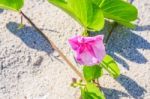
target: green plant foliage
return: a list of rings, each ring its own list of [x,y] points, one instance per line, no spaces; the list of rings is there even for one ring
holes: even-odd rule
[[[105,97],[103,93],[104,92],[101,92],[99,88],[93,83],[89,83],[83,88],[81,88],[81,93],[82,99],[105,99]]]
[[[86,29],[97,31],[103,28],[104,22],[104,18],[112,19],[113,20],[123,25],[128,27],[133,28],[134,26],[131,22],[137,19],[138,12],[136,8],[134,6],[127,2],[122,0],[48,0],[48,1],[56,6],[61,8],[62,9],[66,12],[81,24]]]
[[[83,67],[83,71],[84,77],[86,80],[86,81],[90,82],[88,81],[94,80],[100,77],[101,75],[102,77],[103,72],[101,67],[97,65],[93,66],[85,66]]]
[[[49,2],[62,9],[66,12],[76,20],[86,29],[90,29],[96,31],[102,29],[104,25],[104,18],[102,10],[97,6],[93,4],[91,0],[48,0]]]
[[[132,5],[129,3],[122,0],[92,0],[93,2],[99,6],[102,10],[105,18],[111,19],[114,20],[119,23],[128,27],[133,28],[134,26],[131,22],[137,19],[138,12],[136,8]]]
[[[107,54],[101,63],[100,66],[101,66],[109,72],[111,76],[112,75],[115,79],[116,78],[120,75],[120,70],[117,64],[113,58],[110,56],[108,55]]]
[[[24,0],[0,0],[0,8],[5,9],[11,10],[19,12],[22,7],[24,4]]]

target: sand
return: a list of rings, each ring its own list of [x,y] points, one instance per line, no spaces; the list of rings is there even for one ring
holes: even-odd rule
[[[79,99],[80,93],[78,89],[70,87],[70,83],[72,82],[72,78],[79,78],[69,67],[63,60],[56,51],[53,50],[50,44],[24,19],[25,28],[18,30],[17,28],[20,21],[20,15],[15,12],[4,10],[0,10],[0,99]],[[127,29],[121,26],[119,26],[115,29],[111,38],[107,46],[107,53],[111,55],[115,58],[118,63],[122,73],[120,77],[116,80],[110,77],[107,73],[100,79],[100,83],[105,94],[108,99],[150,99],[150,13],[150,3],[146,0],[136,0],[132,2],[139,9],[139,19],[135,22],[137,26],[136,30]],[[59,9],[50,4],[45,0],[25,0],[25,5],[22,10],[27,16],[31,18],[36,25],[49,37],[53,40],[56,44],[75,65],[77,65],[73,58],[73,54],[68,44],[67,39],[72,36],[77,34],[81,34],[83,28],[77,23],[69,16]],[[106,21],[106,27],[101,33],[107,33],[111,29],[111,25]],[[81,69],[79,65],[77,67]]]

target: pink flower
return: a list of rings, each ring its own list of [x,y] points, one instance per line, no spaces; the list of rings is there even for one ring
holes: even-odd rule
[[[106,54],[105,49],[105,47],[103,43],[103,35],[97,35],[99,36],[92,37],[88,37],[76,36],[69,39],[69,42],[72,48],[76,54],[75,57],[77,62],[81,64],[82,65],[92,66],[100,63],[103,59]]]

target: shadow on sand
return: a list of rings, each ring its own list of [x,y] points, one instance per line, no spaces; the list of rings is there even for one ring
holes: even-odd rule
[[[128,29],[126,29],[120,26],[118,26],[114,31],[112,36],[107,46],[107,52],[116,59],[116,61],[123,65],[125,68],[129,69],[129,67],[127,63],[120,57],[117,55],[116,54],[116,53],[129,60],[140,64],[146,63],[148,60],[136,49],[150,49],[150,43],[148,42],[140,36],[136,34],[132,31]],[[38,33],[37,32],[33,27],[26,26],[22,29],[18,30],[18,24],[14,22],[9,22],[7,25],[8,30],[21,39],[28,47],[38,50],[47,52],[49,54],[53,52],[53,51],[50,44]],[[131,96],[135,98],[136,99],[138,99],[142,97],[146,91],[144,88],[143,88],[130,78],[124,75],[120,75],[120,76],[117,80],[127,91],[128,93],[121,92],[114,89],[102,88],[107,98],[108,99],[118,99],[121,97],[129,97]],[[148,30],[150,29],[149,26],[137,26],[137,29],[134,31],[141,31]]]
[[[20,38],[27,46],[33,49],[39,50],[40,51],[44,51],[48,54],[52,53],[53,51],[53,49],[50,44],[46,41],[44,37],[37,32],[33,27],[28,26],[24,26],[24,28],[20,29],[18,29],[19,24],[18,24],[14,22],[9,22],[6,27],[7,27],[8,30],[16,36]]]
[[[118,63],[122,64],[122,66],[128,70],[129,70],[129,66],[125,60],[123,59],[126,59],[139,64],[144,64],[149,61],[148,60],[143,54],[138,51],[138,49],[146,50],[150,50],[150,43],[142,37],[135,32],[139,31],[137,32],[144,31],[149,31],[150,29],[150,25],[145,25],[147,26],[136,26],[136,28],[134,31],[123,27],[121,26],[117,26],[114,30],[106,47],[107,49],[107,53],[113,57]],[[120,76],[117,80],[117,82],[121,84],[126,90],[128,93],[128,94],[114,89],[102,88],[107,98],[108,99],[118,99],[122,97],[132,98],[132,97],[135,99],[144,99],[141,97],[143,97],[146,91],[143,87],[142,87],[136,82],[130,78],[124,75],[120,75]],[[106,26],[104,30],[101,31],[102,34],[106,33],[108,33],[111,28],[112,24],[108,22],[106,22]],[[90,34],[93,35],[93,34],[94,33]],[[105,34],[107,35],[109,34]],[[131,97],[129,96],[133,96]]]
[[[0,13],[4,12],[3,11],[3,9],[0,9]]]
[[[131,60],[129,61],[135,62],[139,64],[145,64],[149,60],[145,58],[143,54],[138,51],[138,49],[146,50],[150,49],[150,43],[142,37],[136,34],[135,32],[138,31],[143,31],[150,30],[150,25],[146,25],[148,26],[137,26],[135,30],[134,31],[123,27],[121,26],[119,26],[114,30],[106,47],[107,47],[107,53],[111,55],[117,62],[123,65],[123,67],[124,67],[129,70],[129,66],[124,59]],[[109,28],[110,28],[110,26],[108,26]],[[103,33],[105,32],[104,30]],[[109,30],[111,29],[109,29],[107,29]],[[106,32],[108,32],[107,30]],[[108,25],[108,22],[107,23]]]
[[[130,78],[124,75],[120,75],[120,76],[116,81],[122,85],[126,90],[128,93],[122,92],[114,89],[104,88],[103,87],[101,88],[103,91],[106,97],[106,99],[119,99],[123,97],[127,98],[142,99],[142,98],[144,95],[146,91],[146,90]]]

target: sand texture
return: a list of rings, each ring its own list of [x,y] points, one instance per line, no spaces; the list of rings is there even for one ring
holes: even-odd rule
[[[80,95],[79,90],[71,87],[70,86],[73,77],[78,78],[78,77],[68,66],[59,55],[56,51],[54,51],[49,43],[25,20],[23,20],[25,25],[23,29],[18,30],[17,28],[20,21],[20,16],[18,13],[6,10],[0,10],[0,99],[78,99]],[[120,77],[116,80],[110,77],[107,73],[99,80],[107,99],[150,99],[150,4],[149,0],[134,0],[133,3],[139,10],[139,19],[135,22],[137,26],[135,30],[127,29],[121,26],[119,26],[115,29],[111,38],[107,46],[107,52],[115,58],[118,63],[122,73]],[[72,52],[67,41],[68,38],[74,35],[81,34],[83,28],[69,16],[59,9],[54,6],[50,4],[45,0],[25,0],[25,5],[23,9],[22,9],[25,14],[32,19],[35,24],[49,37],[53,40],[56,44],[75,65],[77,65],[74,60]],[[101,33],[107,33],[111,29],[111,25],[106,21],[106,27]]]

